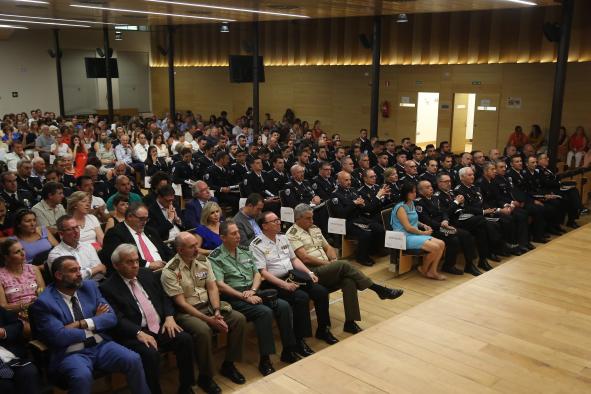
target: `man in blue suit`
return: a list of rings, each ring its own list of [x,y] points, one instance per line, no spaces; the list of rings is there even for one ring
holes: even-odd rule
[[[103,297],[94,281],[83,281],[79,264],[73,256],[61,256],[53,262],[51,270],[55,283],[48,286],[30,308],[30,313],[35,334],[48,345],[51,351],[49,371],[65,378],[69,388],[69,393],[87,394],[91,392],[93,377],[92,371],[96,368],[106,372],[120,372],[126,374],[129,387],[133,393],[144,394],[150,392],[146,382],[141,360],[138,354],[112,341],[105,333],[117,325],[116,315]]]
[[[193,229],[197,227],[201,224],[200,219],[203,206],[209,201],[218,202],[218,200],[210,195],[208,184],[203,181],[198,181],[192,186],[193,199],[188,202],[183,212],[182,222],[187,229]]]

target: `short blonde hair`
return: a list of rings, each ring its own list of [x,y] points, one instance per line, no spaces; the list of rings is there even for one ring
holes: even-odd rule
[[[67,198],[67,214],[72,215],[74,211],[77,204],[83,200],[83,199],[87,198],[91,199],[89,193],[81,191],[77,191],[73,193]]]
[[[209,216],[216,210],[219,210],[221,214],[221,209],[219,205],[215,202],[211,201],[209,202],[208,202],[203,206],[201,215],[200,219],[200,223],[203,225],[207,225]]]

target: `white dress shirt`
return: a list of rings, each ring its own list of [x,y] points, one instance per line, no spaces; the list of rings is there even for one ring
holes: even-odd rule
[[[87,329],[84,329],[86,337],[87,338],[95,336],[94,337],[97,344],[102,342],[103,338],[99,335],[92,333],[95,329],[94,321],[90,318],[88,318],[83,320],[87,323]],[[62,297],[72,316],[72,319],[75,320],[74,314],[71,301],[72,296],[63,293],[58,291]],[[80,342],[71,345],[66,348],[66,353],[70,353],[84,349],[84,343]],[[79,296],[78,298],[77,292],[73,295],[77,297],[80,306],[83,311],[83,308]]]
[[[53,261],[62,256],[74,256],[79,264],[80,266],[81,272],[83,279],[90,279],[99,280],[105,277],[103,275],[97,275],[91,279],[92,273],[92,269],[96,266],[101,263],[95,248],[91,244],[85,243],[78,243],[77,247],[72,247],[64,242],[62,241],[50,251],[47,260],[50,269]]]
[[[134,147],[135,158],[144,163],[147,158],[149,145],[148,144],[144,145],[137,143]]]
[[[249,249],[255,257],[256,264],[258,269],[266,268],[269,273],[279,278],[285,277],[289,271],[293,269],[292,261],[296,256],[292,248],[286,235],[278,234],[274,242],[262,233],[251,242]]]
[[[163,261],[156,247],[143,231],[141,236],[149,251],[155,262],[156,261]],[[140,245],[139,238],[137,232],[131,228],[128,224],[124,222],[127,228],[133,236],[135,244],[142,259],[146,260],[144,254]],[[149,262],[147,262],[145,267],[149,267]]]

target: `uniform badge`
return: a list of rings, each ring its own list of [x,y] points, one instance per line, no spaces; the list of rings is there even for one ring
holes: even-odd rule
[[[285,195],[288,196],[289,196],[291,192],[290,189],[286,189],[285,191]]]
[[[317,189],[317,184],[315,183],[312,184],[312,189],[315,190]]]
[[[246,187],[247,183],[247,179],[244,179],[243,183]]]
[[[421,213],[423,211],[423,207],[421,205],[417,205],[415,208],[418,213]]]
[[[208,272],[206,271],[199,271],[201,272],[196,272],[195,275],[198,278],[196,279],[202,280],[206,279],[208,276]]]
[[[204,175],[204,180],[207,180],[205,181],[209,180],[209,174],[208,173]]]
[[[332,200],[331,200],[334,205],[337,205],[339,200],[337,199],[339,198],[332,198]]]

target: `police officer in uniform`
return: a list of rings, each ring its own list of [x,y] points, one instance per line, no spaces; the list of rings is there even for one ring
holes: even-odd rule
[[[363,185],[357,192],[365,201],[365,205],[363,210],[363,214],[372,220],[380,222],[381,220],[381,212],[384,203],[389,193],[389,188],[386,184],[381,186],[375,183],[377,176],[372,168],[364,171],[362,175]]]
[[[419,221],[427,225],[433,229],[433,236],[444,241],[446,246],[445,253],[445,260],[441,270],[454,275],[460,275],[465,272],[477,276],[482,273],[472,264],[476,258],[476,251],[474,247],[474,239],[470,232],[460,228],[454,228],[450,223],[447,210],[441,209],[439,199],[434,196],[433,188],[430,182],[424,180],[419,182],[418,187],[418,191],[419,195],[415,201],[415,206],[419,217]],[[463,272],[455,267],[457,255],[461,247],[466,264]]]
[[[39,177],[35,177],[31,176],[33,166],[30,160],[26,159],[27,160],[20,160],[17,164],[17,179],[18,189],[28,190],[33,196],[36,202],[40,201],[41,197],[42,183]]]
[[[247,247],[239,246],[240,240],[240,232],[234,220],[228,219],[220,224],[219,232],[223,242],[221,246],[212,251],[207,258],[212,267],[223,299],[230,303],[235,310],[243,314],[247,320],[254,323],[258,339],[259,351],[260,356],[259,371],[265,376],[275,371],[269,356],[276,352],[272,325],[274,316],[277,322],[283,347],[281,361],[292,363],[300,358],[292,352],[295,352],[304,357],[314,353],[305,342],[303,338],[296,344],[296,340],[292,327],[292,312],[288,302],[277,298],[275,306],[264,304],[260,296],[261,276],[257,268],[254,256]]]
[[[291,304],[293,312],[293,325],[295,336],[297,341],[312,335],[312,331],[309,306],[310,298],[314,301],[318,326],[315,336],[331,345],[337,343],[338,339],[333,336],[330,330],[331,326],[329,308],[329,293],[326,288],[318,283],[318,277],[303,264],[296,256],[286,236],[281,234],[281,221],[273,212],[263,212],[257,222],[262,231],[250,244],[250,250],[254,255],[257,266],[265,280],[263,287],[277,289],[279,297],[287,301]],[[296,270],[302,275],[306,277],[305,282],[288,281],[291,270]]]
[[[358,244],[356,250],[356,259],[361,265],[372,266],[376,262],[369,256],[369,251],[379,251],[383,249],[385,232],[382,223],[371,219],[365,213],[365,209],[366,201],[351,186],[351,175],[343,170],[337,176],[337,188],[333,194],[329,204],[333,216],[339,218],[346,219],[346,230],[347,234],[358,239]]]
[[[241,184],[244,180],[249,171],[248,165],[246,163],[246,152],[242,150],[238,150],[235,157],[236,161],[230,167],[232,175],[232,184]]]
[[[229,155],[224,151],[220,151],[216,153],[215,164],[208,169],[203,178],[206,182],[211,190],[214,190],[216,197],[221,205],[232,207],[232,214],[237,213],[240,198],[239,191],[239,184],[232,184],[233,175],[228,167],[229,161]]]
[[[400,179],[401,184],[407,183],[411,183],[417,186],[419,181],[418,174],[418,167],[417,163],[413,160],[407,160],[404,164],[404,175]]]
[[[241,186],[241,196],[248,196],[254,193],[260,194],[264,197],[265,209],[270,210],[278,214],[281,206],[281,202],[278,196],[274,194],[269,190],[268,186],[263,177],[262,166],[262,160],[257,157],[251,162],[251,171],[248,173]]]
[[[263,174],[263,178],[267,187],[270,192],[277,196],[279,195],[279,191],[285,189],[285,186],[288,181],[288,177],[285,173],[285,163],[284,159],[280,156],[275,156],[272,161],[273,168],[269,171]]]
[[[294,208],[297,204],[304,203],[308,204],[313,203],[317,205],[321,202],[320,198],[316,195],[312,186],[308,181],[304,179],[304,168],[297,164],[291,167],[292,180],[285,185],[285,201],[283,201],[283,206]]]
[[[468,214],[464,214],[464,196],[455,194],[451,189],[451,179],[448,174],[439,173],[437,182],[438,190],[434,195],[439,201],[439,205],[441,209],[448,212],[448,217],[453,227],[465,229],[474,236],[479,256],[479,267],[485,269],[491,269],[486,257],[490,257],[493,261],[500,261],[500,257],[490,254],[488,234],[486,227],[486,220],[482,214],[478,215]]]
[[[313,178],[312,188],[322,201],[325,201],[329,199],[336,188],[336,183],[334,179],[331,175],[332,171],[332,166],[329,162],[325,162],[320,166],[319,173],[317,176]]]
[[[27,189],[18,189],[17,174],[11,171],[6,171],[0,175],[0,179],[3,189],[0,193],[0,197],[5,201],[8,214],[11,215],[20,209],[31,209],[34,204],[34,197]]]
[[[358,189],[362,186],[360,178],[357,177],[357,173],[355,171],[354,164],[353,160],[349,157],[346,157],[341,161],[342,171],[346,172],[350,174],[351,186],[354,190]]]
[[[425,171],[418,176],[419,181],[425,180],[431,183],[432,188],[435,189],[437,186],[437,179],[438,163],[436,159],[427,159],[425,169]]]
[[[452,154],[448,154],[441,157],[440,160],[441,167],[438,174],[445,174],[449,176],[451,180],[451,186],[454,187],[459,183],[459,179],[457,171],[453,167],[454,160]]]
[[[308,205],[300,204],[294,210],[295,223],[286,233],[296,255],[319,279],[319,283],[331,291],[342,290],[345,315],[344,331],[355,334],[363,330],[355,323],[361,319],[357,292],[367,289],[371,289],[382,299],[394,299],[399,297],[403,294],[402,290],[389,288],[375,284],[372,280],[355,268],[349,262],[342,260],[337,260],[336,252],[325,239],[320,228],[314,225],[312,209]]]
[[[192,162],[192,149],[187,147],[182,149],[180,153],[182,160],[174,164],[172,168],[172,175],[173,183],[182,185],[182,190],[183,198],[192,198],[191,186],[193,182],[199,180],[198,173],[198,166]]]
[[[244,376],[234,367],[234,362],[241,360],[243,351],[245,318],[241,313],[232,310],[231,306],[224,302],[220,302],[219,292],[211,265],[205,260],[198,259],[198,240],[193,234],[182,232],[174,239],[177,253],[165,266],[162,271],[161,280],[165,293],[172,298],[177,308],[176,321],[183,329],[192,335],[199,372],[198,386],[208,393],[218,393],[222,391],[213,379],[214,371],[212,349],[212,332],[228,332],[228,336],[225,360],[222,365],[221,373],[239,384],[245,381]]]

